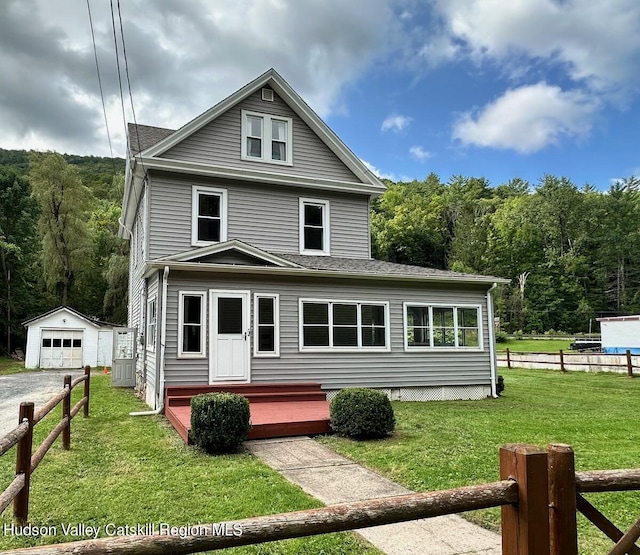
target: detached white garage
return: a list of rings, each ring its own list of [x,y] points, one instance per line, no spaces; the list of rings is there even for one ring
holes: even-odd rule
[[[27,329],[27,343],[25,353],[25,368],[81,368],[87,365],[94,366],[112,366],[113,325],[93,319],[69,307],[63,306],[22,323]]]

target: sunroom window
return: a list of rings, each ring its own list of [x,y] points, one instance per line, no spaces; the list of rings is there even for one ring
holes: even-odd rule
[[[279,356],[279,296],[276,294],[264,294],[260,293],[255,295],[254,300],[254,328],[255,332],[254,345],[254,356]]]
[[[205,312],[206,292],[180,292],[179,297],[179,324],[178,355],[182,357],[193,357],[204,356],[205,352]]]
[[[436,348],[481,348],[481,326],[480,307],[476,306],[459,307],[453,306],[437,306],[414,303],[404,303],[405,331],[405,350],[415,350]]]
[[[361,350],[366,349],[386,350],[388,346],[388,303],[369,303],[353,301],[343,301],[301,300],[301,336],[300,345],[302,350],[351,349]]]

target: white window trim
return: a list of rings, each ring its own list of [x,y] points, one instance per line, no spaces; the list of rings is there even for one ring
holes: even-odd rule
[[[299,251],[301,255],[324,256],[330,256],[330,201],[326,200],[300,197],[299,202]],[[323,205],[323,242],[324,250],[304,249],[304,207],[308,204]]]
[[[299,337],[299,352],[359,352],[391,352],[390,335],[390,314],[388,301],[368,300],[319,299],[315,298],[300,298],[298,312],[299,327],[298,331]],[[304,336],[303,309],[303,303],[327,303],[330,307],[328,311],[329,340],[330,344],[333,342],[333,312],[330,305],[339,304],[375,305],[384,307],[385,325],[385,347],[373,346],[361,346],[362,339],[361,332],[362,328],[361,317],[361,309],[357,309],[358,347],[339,347],[332,346],[326,347],[312,346],[308,347],[303,345]]]
[[[227,190],[223,189],[196,185],[192,185],[192,201],[191,210],[192,214],[191,221],[191,242],[192,246],[205,246],[227,241],[227,224],[228,220],[227,201]],[[220,242],[210,241],[202,241],[198,239],[198,214],[199,205],[198,198],[201,193],[208,194],[215,194],[221,196],[220,214],[221,212],[220,238]]]
[[[178,320],[178,358],[206,358],[206,328],[207,324],[206,315],[207,291],[179,291]],[[183,347],[184,306],[184,296],[196,296],[201,298],[201,313],[200,317],[201,327],[201,352],[184,352]]]
[[[253,337],[254,347],[253,351],[254,357],[265,358],[275,358],[280,356],[280,326],[279,303],[279,294],[261,293],[255,293],[253,302],[254,314]],[[259,319],[258,302],[260,298],[270,298],[274,300],[274,352],[264,352],[258,350],[259,324]]]
[[[279,165],[289,166],[293,166],[292,143],[292,132],[293,122],[292,118],[257,112],[241,110],[242,127],[241,148],[241,159],[256,162],[262,162]],[[262,157],[258,157],[248,156],[247,149],[248,126],[247,121],[248,116],[262,118],[263,124],[262,149]],[[271,120],[287,122],[286,159],[285,161],[271,159],[272,131]]]
[[[157,331],[157,297],[155,296],[147,299],[145,318],[145,347],[148,352],[155,352],[155,343]],[[151,319],[151,307],[154,306],[153,325],[153,333],[150,333]]]
[[[453,351],[476,352],[480,352],[484,351],[484,335],[482,306],[478,304],[470,304],[410,302],[403,302],[403,336],[404,350],[407,352],[449,352]],[[431,346],[410,346],[408,343],[408,329],[407,306],[427,307],[429,310],[429,328],[430,342]],[[449,308],[453,309],[454,323],[454,330],[455,346],[433,346],[433,308]],[[458,346],[458,332],[457,309],[476,309],[478,314],[478,346]]]

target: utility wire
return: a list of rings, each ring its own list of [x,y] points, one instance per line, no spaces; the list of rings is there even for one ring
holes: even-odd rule
[[[117,7],[119,22],[123,54],[125,65],[125,72],[129,96],[134,124],[136,134],[136,138],[139,151],[140,155],[141,149],[138,126],[134,105],[131,87],[131,83],[128,65],[128,59],[126,51],[126,46],[123,27],[120,4],[120,0],[117,0]],[[139,158],[144,174],[146,174],[146,170],[141,154]]]
[[[86,0],[91,32],[94,54],[97,75],[101,100],[102,108],[109,147],[112,163],[114,176],[117,173],[110,134],[107,115],[103,90],[98,60],[94,29],[90,4],[90,0]]]
[[[110,0],[111,17],[116,61],[117,70],[121,105],[122,116],[125,133],[126,135],[127,129],[127,125],[125,111],[123,90],[122,89],[122,85],[121,72],[119,58],[119,51],[117,41],[115,18],[114,11],[113,0]]]

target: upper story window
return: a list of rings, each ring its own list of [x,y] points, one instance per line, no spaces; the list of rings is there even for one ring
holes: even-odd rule
[[[299,205],[300,228],[299,233],[300,253],[310,255],[330,255],[329,201],[301,198]]]
[[[227,240],[227,199],[226,190],[199,186],[192,187],[192,245],[197,246],[202,246]]]
[[[252,160],[287,165],[292,165],[292,118],[287,118],[242,110],[242,159]]]
[[[477,306],[434,306],[418,303],[404,303],[405,331],[405,350],[417,350],[445,348],[465,348],[482,349],[481,309]]]

